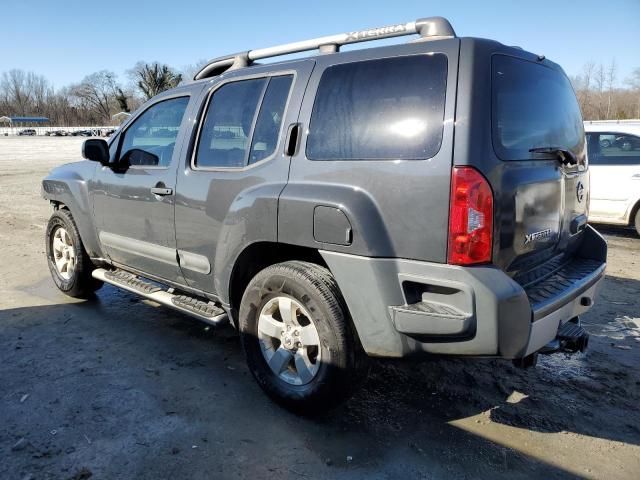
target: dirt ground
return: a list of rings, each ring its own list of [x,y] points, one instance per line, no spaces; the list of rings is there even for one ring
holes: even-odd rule
[[[175,479],[233,478],[268,479],[347,478],[389,479],[404,478],[637,478],[640,471],[640,271],[639,267],[640,239],[623,229],[603,229],[610,246],[608,275],[595,307],[582,319],[592,335],[589,352],[568,358],[561,354],[543,357],[535,369],[517,370],[509,362],[490,360],[432,359],[418,363],[390,361],[374,362],[369,380],[351,401],[316,419],[300,418],[279,408],[264,396],[246,369],[236,336],[230,327],[212,329],[190,318],[150,304],[106,285],[92,301],[78,302],[59,294],[50,280],[44,256],[43,227],[50,210],[40,196],[40,180],[53,166],[79,158],[81,138],[0,138],[0,442],[0,479],[88,478]]]

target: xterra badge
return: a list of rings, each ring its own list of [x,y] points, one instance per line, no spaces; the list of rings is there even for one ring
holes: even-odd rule
[[[351,42],[356,41],[379,37],[384,37],[389,35],[393,35],[407,31],[405,23],[372,29],[359,31],[355,31],[347,33],[347,41]]]
[[[551,229],[546,229],[540,231],[531,233],[529,234],[525,234],[525,240],[524,245],[526,245],[533,241],[550,237],[552,233]]]

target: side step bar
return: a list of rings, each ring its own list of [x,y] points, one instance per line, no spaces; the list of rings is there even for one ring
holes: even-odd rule
[[[164,290],[159,286],[123,270],[110,270],[99,268],[92,271],[92,276],[97,279],[136,294],[165,306],[172,308],[212,325],[220,325],[228,320],[227,313],[218,305],[181,293],[173,293],[173,289]]]

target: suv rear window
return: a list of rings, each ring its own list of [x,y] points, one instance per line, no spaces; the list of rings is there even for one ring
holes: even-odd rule
[[[528,61],[503,55],[494,55],[492,62],[492,130],[494,150],[502,160],[526,160],[540,158],[540,154],[530,153],[530,149],[538,147],[558,147],[572,150],[580,159],[584,154],[584,132],[581,114],[576,97],[567,77],[560,72],[545,66]]]
[[[319,84],[311,118],[306,148],[306,156],[312,160],[360,160],[425,159],[433,157],[439,150],[442,141],[447,69],[447,57],[443,53],[371,60],[335,65],[324,70]]]

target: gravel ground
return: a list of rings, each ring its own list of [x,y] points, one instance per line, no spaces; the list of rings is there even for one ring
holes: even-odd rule
[[[536,369],[516,370],[507,362],[488,360],[432,359],[422,362],[374,362],[368,382],[350,402],[316,419],[299,418],[277,407],[262,394],[245,367],[236,336],[230,327],[211,329],[191,319],[105,285],[94,300],[79,303],[59,293],[50,280],[44,256],[43,225],[51,212],[39,195],[40,181],[53,166],[78,158],[82,138],[0,138],[0,341],[0,479],[168,478],[381,478],[637,478],[640,470],[640,300],[639,239],[630,231],[603,228],[610,247],[608,275],[595,307],[583,319],[592,335],[589,352],[568,358],[561,354],[542,358]]]

